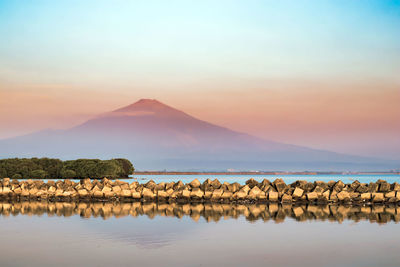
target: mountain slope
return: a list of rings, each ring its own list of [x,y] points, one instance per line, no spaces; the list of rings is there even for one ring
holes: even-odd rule
[[[396,167],[396,163],[382,160],[359,157],[312,149],[265,140],[246,134],[230,130],[195,118],[183,112],[168,106],[155,100],[143,99],[134,104],[103,114],[69,130],[47,131],[0,141],[0,157],[23,156],[47,156],[65,158],[91,157],[98,158],[125,157],[133,161],[137,169],[200,170],[223,170],[229,168],[245,170],[253,169],[266,170],[384,170]]]

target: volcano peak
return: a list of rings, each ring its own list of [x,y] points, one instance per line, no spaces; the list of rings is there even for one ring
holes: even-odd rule
[[[151,105],[158,104],[165,105],[163,104],[159,101],[155,99],[148,99],[145,98],[141,99],[138,101],[132,104],[135,105],[135,104],[137,105],[139,104],[144,105],[142,104],[147,105]]]
[[[113,111],[112,113],[124,113],[129,114],[127,113],[137,114],[137,112],[148,112],[154,114],[173,115],[173,114],[177,115],[178,114],[183,115],[184,113],[165,104],[155,99],[149,99],[143,98],[136,102],[127,106],[121,108]]]

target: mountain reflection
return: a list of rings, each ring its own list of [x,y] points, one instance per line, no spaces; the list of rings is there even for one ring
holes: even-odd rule
[[[188,216],[196,222],[202,217],[208,222],[216,222],[222,219],[236,219],[243,216],[247,221],[251,222],[260,220],[265,222],[271,220],[278,223],[290,218],[300,222],[307,221],[322,221],[343,222],[344,220],[361,221],[368,221],[372,223],[386,223],[392,221],[396,223],[400,221],[400,206],[395,205],[391,206],[385,205],[361,206],[331,205],[291,205],[269,204],[250,204],[246,205],[234,204],[210,204],[144,203],[139,202],[129,203],[104,203],[100,202],[86,203],[54,202],[0,202],[0,215],[5,216],[18,216],[16,215],[40,216],[46,214],[49,216],[62,216],[67,217],[75,215],[79,215],[84,218],[98,218],[107,219],[113,217],[118,218],[128,216],[136,217],[145,215],[151,219],[157,216],[164,216],[180,218]]]

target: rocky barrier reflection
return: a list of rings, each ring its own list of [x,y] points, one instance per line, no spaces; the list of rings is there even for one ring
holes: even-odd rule
[[[108,219],[113,217],[118,218],[129,216],[133,217],[146,216],[152,219],[157,216],[163,216],[181,218],[187,216],[196,221],[200,219],[204,219],[208,222],[215,222],[225,219],[235,219],[243,217],[249,222],[258,221],[273,221],[277,223],[283,222],[287,219],[292,219],[300,222],[307,221],[319,221],[342,222],[346,220],[351,220],[355,222],[364,221],[368,221],[372,223],[377,223],[400,222],[400,206],[396,205],[365,205],[361,206],[328,204],[324,205],[298,205],[271,203],[259,204],[231,204],[209,203],[186,204],[172,203],[148,203],[134,202],[130,203],[110,202],[65,202],[29,201],[19,201],[17,202],[0,202],[0,215],[5,217],[22,215],[35,216],[41,216],[43,215],[68,217],[78,215],[84,218],[97,218]]]

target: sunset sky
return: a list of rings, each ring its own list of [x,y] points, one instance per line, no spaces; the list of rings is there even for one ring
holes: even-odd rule
[[[153,98],[203,120],[268,139],[351,154],[400,159],[400,1],[371,0],[301,1],[59,1],[0,1],[0,139],[29,133],[47,128],[67,128],[78,124],[98,114],[131,104],[142,98]]]

